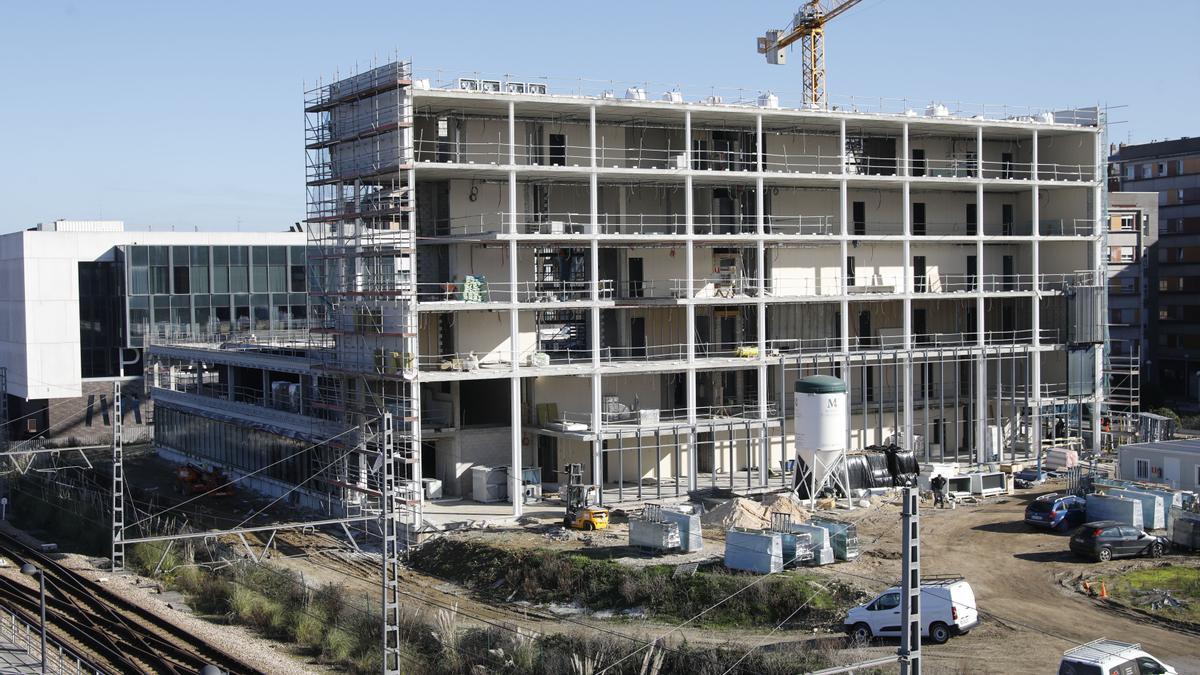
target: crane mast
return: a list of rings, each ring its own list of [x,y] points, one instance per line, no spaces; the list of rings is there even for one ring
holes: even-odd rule
[[[757,51],[765,55],[769,64],[781,65],[786,64],[786,48],[799,41],[802,61],[803,101],[805,107],[825,108],[827,104],[826,91],[826,74],[824,36],[824,25],[863,0],[844,0],[827,9],[822,4],[820,0],[808,0],[794,16],[790,28],[783,30],[768,30],[764,36],[757,38]]]

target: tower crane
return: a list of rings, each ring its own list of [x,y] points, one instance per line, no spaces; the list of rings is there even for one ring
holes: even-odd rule
[[[827,9],[820,0],[808,0],[795,15],[789,28],[782,30],[767,30],[765,36],[757,38],[757,51],[766,55],[768,63],[781,66],[786,63],[786,48],[800,41],[802,56],[804,106],[822,108],[826,106],[825,88],[826,72],[824,49],[824,25],[863,0],[842,0]]]

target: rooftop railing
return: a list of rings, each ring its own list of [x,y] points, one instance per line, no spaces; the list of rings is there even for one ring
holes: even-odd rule
[[[757,88],[628,80],[490,73],[456,69],[420,68],[414,72],[414,88],[480,92],[494,89],[496,93],[518,90],[525,93],[566,97],[608,99],[620,98],[666,106],[683,103],[804,110],[813,110],[799,95],[785,92],[781,95]],[[940,118],[951,118],[1019,121],[1034,124],[1064,124],[1091,126],[1097,125],[1097,108],[1041,107],[955,101],[931,102],[927,99],[887,97],[868,97],[833,94],[828,96],[827,110],[872,115],[901,117],[909,120],[923,117],[935,121]]]

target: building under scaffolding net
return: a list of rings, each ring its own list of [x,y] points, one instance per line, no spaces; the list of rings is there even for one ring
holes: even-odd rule
[[[1045,445],[1100,451],[1108,423],[1104,397],[1120,363],[1105,357],[1105,195],[1101,165],[1104,119],[1096,109],[1015,114],[1012,110],[809,110],[780,108],[774,96],[747,99],[669,91],[658,101],[641,87],[591,92],[539,79],[422,76],[401,62],[322,85],[307,96],[310,329],[212,335],[150,346],[154,382],[159,448],[182,458],[221,463],[256,487],[332,513],[393,512],[402,534],[423,522],[463,519],[459,511],[510,518],[557,488],[564,465],[581,464],[605,503],[687,495],[706,490],[760,491],[791,485],[795,379],[820,372],[843,379],[848,389],[847,448],[895,443],[925,464],[974,465],[1036,457]],[[1137,406],[1126,395],[1112,406]]]

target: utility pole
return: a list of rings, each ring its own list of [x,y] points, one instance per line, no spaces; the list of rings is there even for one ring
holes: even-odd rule
[[[124,490],[123,469],[123,417],[121,383],[118,379],[114,384],[113,401],[112,478],[112,546],[111,569],[114,573],[123,570],[125,561],[123,494]]]
[[[921,627],[920,606],[921,583],[920,578],[918,489],[905,486],[902,490],[903,498],[902,523],[903,529],[902,546],[903,564],[901,600],[901,638],[898,653],[901,675],[921,675],[920,652]]]

